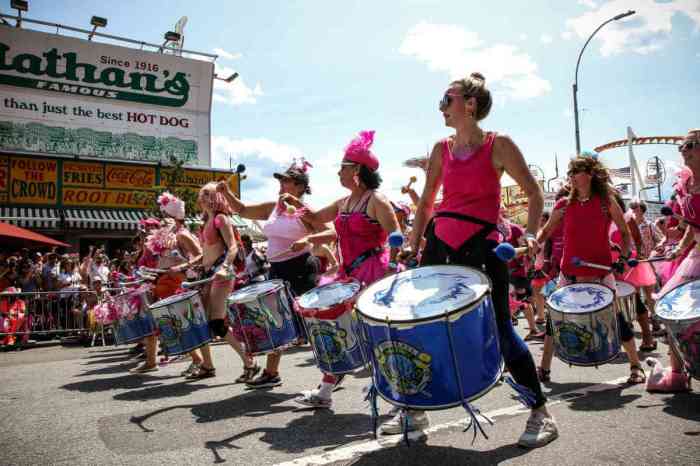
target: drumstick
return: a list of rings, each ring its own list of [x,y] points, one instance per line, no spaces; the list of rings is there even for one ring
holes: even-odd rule
[[[614,269],[610,266],[607,266],[590,262],[584,261],[577,257],[573,257],[571,261],[572,264],[578,267],[587,267],[607,271],[611,271]]]
[[[670,216],[676,219],[696,228],[700,229],[700,224],[694,222],[689,220],[685,217],[679,214],[674,213],[672,209],[667,206],[661,207],[660,213],[665,216]]]
[[[412,184],[416,182],[417,180],[418,179],[414,176],[411,176],[407,185],[402,187],[401,190],[402,194],[407,194],[410,189]]]
[[[145,282],[147,280],[143,279],[140,279],[142,280],[137,280],[129,282],[120,282],[119,285],[122,286],[131,286],[140,284]]]
[[[141,267],[140,270],[147,273],[154,274],[163,274],[168,272],[168,270],[164,269],[151,268],[145,267]]]
[[[632,259],[628,260],[628,264],[632,267],[634,267],[640,263],[644,262],[649,263],[672,260],[665,256],[659,256],[657,257],[650,258],[644,259]]]

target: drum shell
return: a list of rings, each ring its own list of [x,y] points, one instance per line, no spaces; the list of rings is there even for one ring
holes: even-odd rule
[[[211,338],[206,314],[199,293],[188,293],[181,300],[175,300],[171,297],[155,303],[149,308],[158,326],[160,342],[167,354],[172,356],[187,353],[210,342]]]
[[[228,307],[228,317],[235,336],[246,344],[247,351],[253,355],[261,355],[283,349],[293,343],[299,336],[299,330],[294,320],[292,311],[293,303],[290,292],[281,280],[272,280],[279,283],[274,289],[257,295],[250,300],[234,302],[229,296]],[[261,285],[258,283],[250,287]]]
[[[366,353],[373,367],[373,380],[380,396],[388,402],[396,406],[427,410],[445,409],[482,396],[492,388],[501,376],[501,358],[496,321],[490,294],[486,294],[476,303],[443,316],[405,324],[375,321],[357,313]],[[400,370],[405,377],[395,377]],[[455,346],[450,351],[450,339]],[[459,379],[463,386],[460,394]],[[400,365],[397,371],[397,360]]]
[[[631,295],[621,296],[617,295],[614,302],[615,311],[621,313],[626,322],[632,325],[636,319],[637,312],[636,311],[637,307],[636,296],[635,294],[629,294]]]
[[[148,293],[142,291],[138,293],[124,293],[115,297],[114,300],[124,300],[128,301],[123,305],[130,305],[135,294],[139,294],[139,310],[131,318],[122,318],[113,324],[112,327],[115,340],[115,345],[120,345],[132,343],[140,340],[155,333],[157,329],[156,323],[152,315],[149,310],[150,300]]]
[[[681,354],[686,368],[693,378],[700,380],[700,317],[692,319],[678,320],[668,319],[656,315],[667,328],[667,333],[671,335],[672,343]]]
[[[621,342],[616,313],[613,304],[596,311],[585,313],[564,312],[554,309],[547,304],[548,310],[552,324],[554,348],[556,356],[563,361],[572,365],[583,366],[594,366],[601,365],[616,358],[620,351]],[[581,345],[582,349],[573,348],[574,343]],[[562,330],[566,331],[562,338]],[[575,335],[572,331],[580,332]]]
[[[366,362],[359,334],[358,321],[353,311],[349,309],[334,319],[323,319],[306,316],[303,317],[309,339],[313,349],[319,369],[323,372],[338,375],[350,373],[365,366]]]

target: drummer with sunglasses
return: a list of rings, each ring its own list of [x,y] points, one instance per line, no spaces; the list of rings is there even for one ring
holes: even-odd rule
[[[598,269],[574,264],[574,258],[578,257],[584,261],[610,267],[618,273],[622,273],[631,251],[632,237],[621,208],[609,183],[610,177],[607,170],[599,160],[590,156],[579,156],[569,162],[568,174],[571,190],[567,198],[560,199],[555,205],[549,221],[541,231],[538,238],[542,242],[546,241],[557,227],[562,223],[564,230],[564,248],[558,285],[560,287],[573,283],[593,282],[602,284],[612,289],[616,289],[615,279],[611,271]],[[640,362],[635,343],[633,329],[619,312],[617,315],[622,343],[630,362],[630,375],[626,383],[631,384],[645,383],[646,377]],[[541,380],[545,382],[550,380],[550,371],[554,348],[552,323],[547,315],[546,333],[539,375]],[[611,223],[615,224],[620,236],[620,258],[614,264],[609,239]]]
[[[676,193],[681,215],[689,221],[700,225],[700,129],[691,129],[679,148],[685,167],[679,172],[675,187]],[[671,290],[684,283],[695,280],[700,279],[700,229],[689,224],[679,244],[669,254],[670,258],[682,257],[691,248],[690,252],[685,257],[668,281],[656,296],[657,301]],[[663,378],[648,389],[663,392],[681,392],[690,390],[690,381],[682,362],[672,350],[670,356],[671,370],[665,372]]]
[[[535,365],[527,346],[513,329],[509,311],[508,292],[508,267],[493,252],[499,235],[496,229],[501,202],[500,176],[505,172],[513,178],[528,197],[528,223],[524,239],[533,255],[538,249],[535,237],[543,207],[543,194],[515,143],[507,136],[480,129],[479,122],[488,115],[492,105],[491,95],[485,84],[485,77],[479,73],[472,73],[469,77],[452,82],[440,102],[440,109],[446,126],[453,128],[456,134],[435,143],[428,164],[426,183],[416,211],[410,243],[413,254],[417,253],[424,233],[426,242],[420,265],[459,264],[484,270],[493,283],[492,297],[496,315],[501,348],[506,365],[517,383],[532,395],[531,414],[525,430],[518,442],[521,446],[533,448],[545,445],[558,436],[556,423],[545,407],[546,400],[537,377]],[[441,184],[443,188],[443,200],[433,216],[435,199]],[[416,413],[408,413],[409,428]]]

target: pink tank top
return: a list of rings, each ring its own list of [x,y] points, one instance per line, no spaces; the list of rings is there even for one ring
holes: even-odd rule
[[[577,257],[584,261],[607,266],[612,265],[612,257],[609,242],[609,233],[611,220],[609,214],[605,212],[602,200],[599,196],[595,195],[585,202],[575,201],[571,202],[567,199],[560,199],[555,205],[554,210],[565,208],[564,221],[564,245],[561,269],[564,274],[570,276],[585,276],[602,277],[610,273],[603,270],[572,265],[573,258]]]
[[[339,212],[333,223],[337,234],[342,266],[340,276],[344,276],[345,268],[350,266],[360,255],[375,248],[382,249],[378,253],[372,254],[348,274],[365,284],[369,284],[384,276],[388,268],[389,256],[389,251],[386,245],[388,234],[376,220],[370,218],[365,211],[372,191],[367,191],[361,202],[361,211],[353,212]],[[343,208],[347,209],[347,200]]]
[[[443,141],[442,160],[442,174],[443,196],[442,202],[436,212],[450,212],[472,216],[491,223],[497,223],[501,200],[500,178],[494,169],[492,163],[492,154],[493,146],[496,136],[496,132],[487,132],[483,146],[474,154],[465,160],[455,158],[452,153],[447,139]],[[435,232],[437,237],[454,249],[458,249],[467,240],[483,228],[481,225],[457,219],[442,217],[435,217]],[[494,231],[486,237],[497,240],[498,232]]]
[[[303,213],[302,208],[291,214],[277,205],[264,225],[262,229],[268,240],[268,244],[267,255],[270,262],[282,262],[302,255],[310,251],[310,247],[297,252],[288,251],[290,245],[305,236],[309,233],[300,218]]]

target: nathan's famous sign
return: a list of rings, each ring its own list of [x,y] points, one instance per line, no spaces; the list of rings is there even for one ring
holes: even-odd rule
[[[210,121],[213,63],[105,44],[40,32],[0,26],[0,150],[47,154],[64,154],[115,160],[168,161],[173,157],[190,165],[210,165]]]

